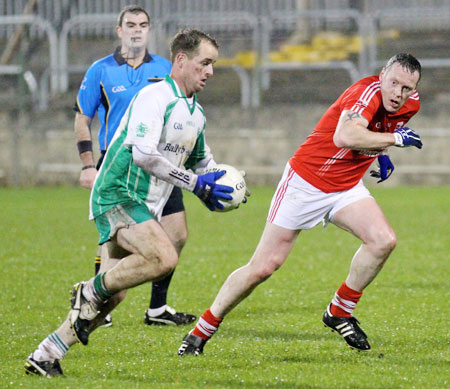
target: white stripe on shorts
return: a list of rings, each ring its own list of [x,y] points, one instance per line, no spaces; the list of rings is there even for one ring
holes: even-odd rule
[[[281,202],[285,194],[290,180],[293,176],[295,172],[289,165],[289,170],[287,176],[282,185],[279,185],[278,189],[275,195],[275,198],[274,203],[270,210],[270,215],[269,213],[268,221],[272,223],[274,219],[279,208]]]

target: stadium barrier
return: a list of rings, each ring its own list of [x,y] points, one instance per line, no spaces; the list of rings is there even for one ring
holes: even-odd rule
[[[429,6],[397,8],[385,4],[385,9],[377,8],[370,14],[353,8],[331,9],[326,6],[322,9],[300,10],[295,2],[284,1],[273,3],[265,1],[267,9],[257,2],[251,1],[235,5],[243,9],[239,12],[232,11],[229,6],[217,1],[192,0],[192,7],[183,8],[183,1],[166,2],[150,1],[144,2],[155,15],[151,46],[156,53],[167,56],[167,41],[179,27],[189,26],[200,28],[217,35],[222,46],[221,53],[222,58],[218,66],[236,72],[240,83],[241,107],[260,107],[262,92],[270,88],[271,73],[282,71],[295,71],[336,70],[346,72],[352,82],[375,71],[384,64],[386,58],[378,58],[380,41],[384,28],[396,27],[399,31],[417,29],[424,26],[432,32],[432,25],[426,24],[425,18],[435,21],[436,27],[448,31],[450,20],[450,0],[448,6],[436,7]],[[90,37],[94,36],[112,38],[113,30],[120,4],[107,1],[78,2],[79,8],[68,2],[64,8],[42,0],[38,2],[38,16],[26,15],[0,15],[0,37],[8,32],[3,27],[11,28],[24,23],[30,26],[30,34],[37,31],[48,41],[48,56],[42,56],[46,70],[38,75],[39,111],[47,110],[49,98],[68,91],[70,74],[83,72],[92,61],[79,52],[76,58],[77,63],[71,63],[69,56],[70,37]],[[420,57],[425,68],[450,68],[450,58],[444,52],[439,58]],[[25,3],[0,0],[0,4],[6,2],[10,10],[23,10],[15,6]],[[107,10],[102,13],[79,13],[93,10]],[[407,17],[416,23],[400,23]]]
[[[0,185],[78,185],[80,166],[72,128],[73,121],[68,121],[65,117],[55,118],[50,127],[32,127],[24,116],[17,121],[0,116]],[[306,118],[300,129],[275,127],[236,129],[214,127],[213,121],[208,122],[207,139],[217,161],[230,164],[246,171],[249,185],[266,185],[275,186],[280,178],[287,161],[310,132],[314,118]],[[450,185],[450,129],[445,128],[425,129],[415,127],[422,137],[424,144],[424,150],[390,148],[390,155],[396,167],[394,174],[382,187],[413,184],[420,185]],[[370,185],[376,185],[372,178],[367,178],[366,183]],[[226,111],[224,115],[231,116],[240,114]],[[98,148],[94,140],[94,150]],[[97,137],[94,129],[93,138]]]

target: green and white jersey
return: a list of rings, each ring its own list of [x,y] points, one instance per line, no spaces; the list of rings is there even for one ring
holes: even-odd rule
[[[168,177],[172,184],[155,176],[156,171],[153,167],[153,174],[138,167],[133,160],[133,146],[148,153],[167,160],[166,164],[177,168],[194,169],[198,163],[211,155],[205,142],[204,133],[206,121],[202,107],[198,104],[196,96],[188,100],[172,77],[166,76],[165,80],[145,87],[132,100],[108,149],[93,186],[90,202],[90,220],[95,218],[117,205],[134,201],[146,205],[155,217],[159,219],[163,208],[173,188],[173,183],[185,189],[193,190],[192,180],[188,182],[170,177],[174,170],[169,168],[165,174],[157,174],[160,177]],[[183,173],[183,170],[175,170],[176,173]]]

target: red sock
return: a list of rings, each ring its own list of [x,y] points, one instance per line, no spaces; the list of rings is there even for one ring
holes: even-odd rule
[[[216,332],[219,326],[223,319],[215,317],[208,308],[202,315],[198,321],[192,333],[193,334],[200,337],[206,341]]]
[[[355,291],[347,286],[345,281],[336,292],[331,304],[330,311],[333,316],[344,317],[351,317],[352,313],[355,308],[357,303],[362,295],[362,292]]]

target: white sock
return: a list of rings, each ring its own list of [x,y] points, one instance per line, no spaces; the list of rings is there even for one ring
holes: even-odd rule
[[[69,347],[67,345],[57,334],[56,332],[51,334],[40,343],[37,350],[32,354],[33,359],[40,361],[54,361],[55,359],[60,360],[64,357],[67,352]]]
[[[164,312],[165,312],[167,308],[167,304],[161,307],[152,309],[150,307],[147,311],[150,317],[156,317],[160,315]]]
[[[93,278],[88,281],[85,284],[82,292],[84,297],[92,304],[93,304],[96,309],[101,305],[104,301],[100,299],[94,287],[94,278]]]

